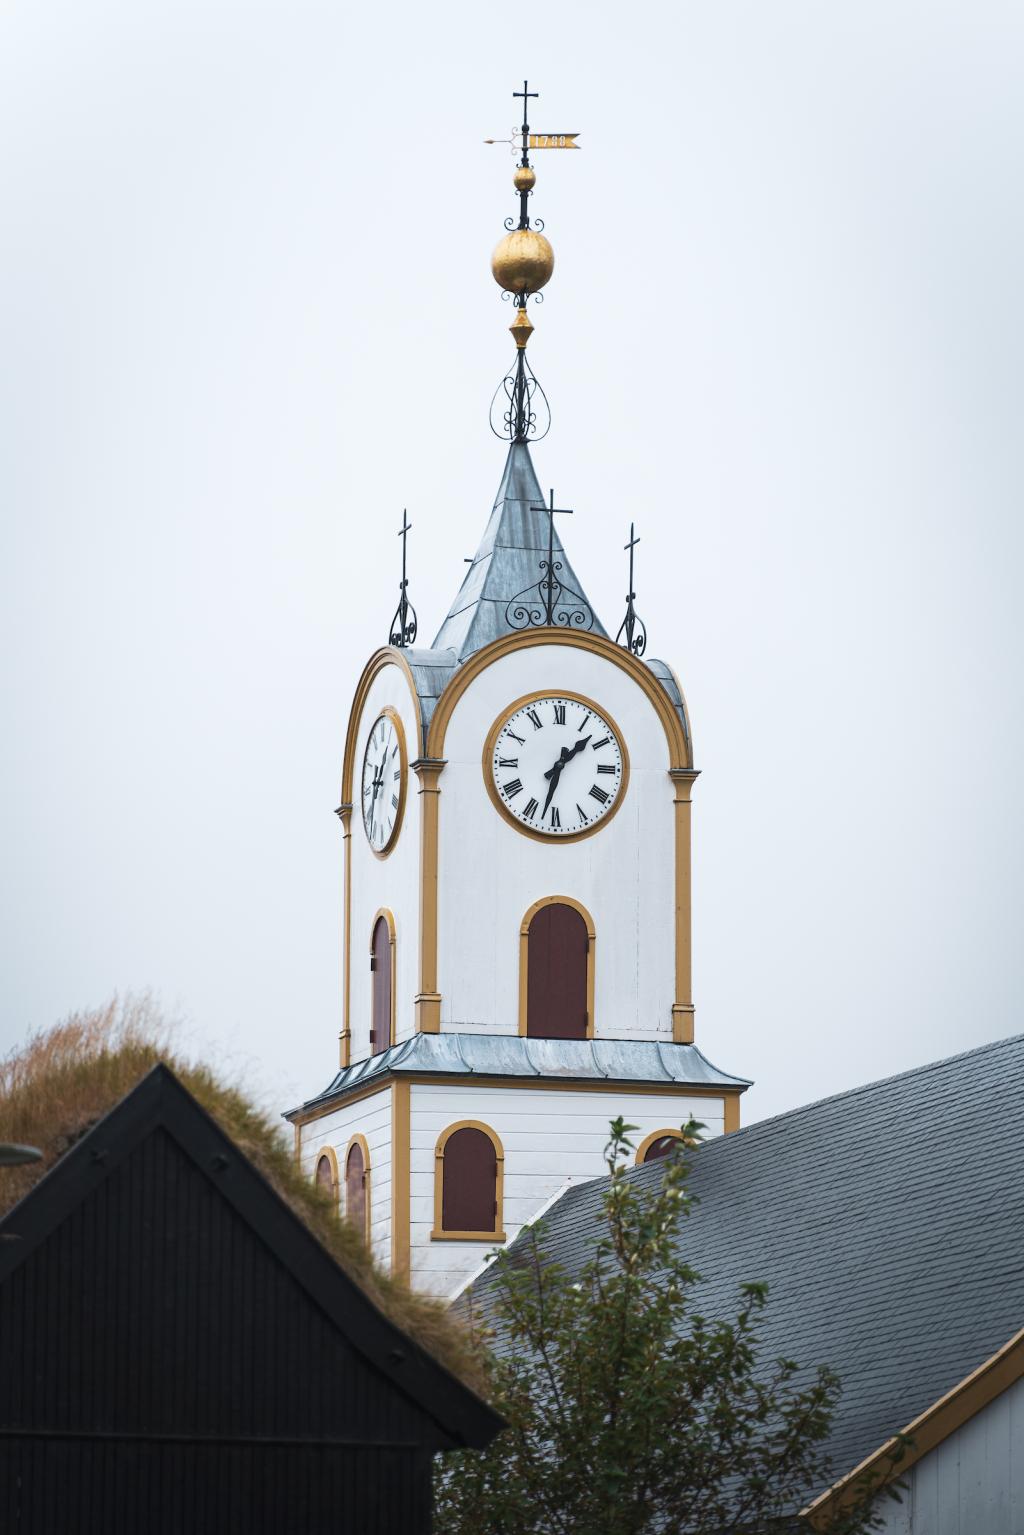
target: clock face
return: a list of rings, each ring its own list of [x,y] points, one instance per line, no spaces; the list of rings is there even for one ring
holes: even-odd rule
[[[391,710],[386,710],[376,720],[371,728],[364,752],[362,776],[362,818],[367,838],[373,851],[379,856],[386,856],[397,840],[403,811],[406,783],[406,765],[403,733],[399,719]]]
[[[555,694],[521,700],[497,720],[489,738],[485,769],[492,798],[502,813],[521,829],[546,837],[572,839],[588,834],[613,815],[621,799],[628,772],[627,753],[617,728],[594,702],[578,696]]]

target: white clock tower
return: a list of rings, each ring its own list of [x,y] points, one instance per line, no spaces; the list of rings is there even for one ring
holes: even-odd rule
[[[390,644],[370,657],[355,692],[344,750],[340,815],[344,833],[343,1021],[339,1070],[325,1090],[290,1113],[302,1166],[335,1191],[346,1216],[361,1226],[376,1256],[435,1296],[450,1296],[495,1246],[504,1244],[567,1183],[601,1175],[609,1121],[621,1113],[638,1128],[638,1161],[660,1154],[691,1114],[715,1134],[735,1129],[746,1081],[713,1067],[694,1042],[691,966],[690,812],[695,770],[686,701],[670,667],[644,657],[645,635],[631,601],[618,643],[607,636],[576,579],[532,465],[529,441],[543,434],[546,403],[526,360],[527,301],[552,275],[554,255],[526,212],[534,180],[527,123],[516,172],[520,222],[493,253],[494,277],[514,297],[516,360],[504,382],[496,428],[510,440],[507,461],[483,540],[431,648],[419,648],[404,575]]]

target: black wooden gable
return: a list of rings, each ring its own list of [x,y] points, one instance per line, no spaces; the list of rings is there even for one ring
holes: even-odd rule
[[[0,1529],[22,1532],[230,1530],[293,1532],[429,1530],[431,1457],[438,1450],[488,1443],[501,1424],[495,1414],[382,1314],[169,1071],[159,1066],[70,1152],[0,1224]]]

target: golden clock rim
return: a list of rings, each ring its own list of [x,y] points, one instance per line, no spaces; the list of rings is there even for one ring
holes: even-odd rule
[[[396,846],[401,829],[405,810],[408,773],[408,760],[404,727],[398,711],[391,705],[385,705],[377,711],[367,733],[361,761],[360,784],[360,818],[368,846],[375,857],[384,861]],[[399,745],[401,772],[399,795],[399,804],[393,829],[388,840],[381,849],[375,849],[368,835],[361,800],[362,780],[369,743],[376,725],[382,718],[387,718],[394,724]]]
[[[549,846],[575,843],[593,835],[608,825],[617,813],[627,794],[630,771],[629,757],[625,737],[616,720],[604,706],[588,696],[571,689],[560,690],[548,688],[529,693],[505,706],[493,722],[486,735],[481,762],[485,786],[490,800],[504,820],[522,834]],[[614,733],[620,750],[622,765],[620,788],[611,808],[592,826],[576,832],[555,834],[526,826],[512,814],[498,792],[494,780],[491,763],[495,743],[505,721],[526,705],[540,701],[562,699],[580,703],[600,716]]]

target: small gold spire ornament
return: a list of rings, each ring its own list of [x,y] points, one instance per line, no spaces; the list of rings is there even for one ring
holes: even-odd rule
[[[518,350],[522,351],[527,345],[534,328],[524,307],[517,311],[515,320],[509,328]]]
[[[532,190],[536,181],[536,173],[530,165],[520,165],[516,167],[513,180],[516,191],[521,194]]]

